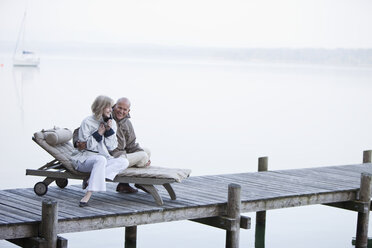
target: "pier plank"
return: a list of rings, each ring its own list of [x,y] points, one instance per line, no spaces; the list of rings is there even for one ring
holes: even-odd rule
[[[196,177],[192,179],[194,179],[190,184],[194,185],[195,188],[199,189],[203,189],[203,191],[213,194],[214,193],[219,197],[216,199],[221,199],[221,195],[225,200],[227,197],[227,188],[228,184],[235,182],[235,179],[227,178],[227,176],[214,175],[209,178],[202,178]],[[283,193],[274,191],[270,191],[262,188],[262,185],[260,185],[255,182],[250,182],[243,179],[240,182],[242,187],[249,187],[249,191],[255,196],[259,196],[268,197],[277,195]],[[204,185],[200,183],[201,184],[195,183],[199,180],[204,180]],[[194,186],[189,186],[192,187]]]
[[[278,176],[283,175],[292,176],[293,178],[297,178],[299,183],[303,184],[301,185],[306,185],[310,187],[313,187],[321,189],[330,190],[341,190],[345,189],[347,185],[336,180],[331,180],[332,178],[331,177],[327,179],[325,176],[320,173],[316,171],[281,171],[276,173]]]
[[[14,224],[15,223],[23,223],[24,221],[24,219],[22,217],[14,216],[15,215],[11,216],[0,213],[0,218],[1,224],[5,224],[8,225],[10,223]]]
[[[267,177],[263,178],[258,177],[254,180],[244,177],[247,175],[234,176],[236,175],[226,175],[229,179],[234,181],[242,186],[242,195],[246,197],[246,192],[252,192],[259,193],[263,198],[271,197],[275,197],[288,195],[292,195],[299,192],[295,187],[288,187],[288,185],[280,183],[280,184]]]
[[[65,213],[67,217],[77,217],[80,215],[75,212],[74,210],[69,207],[65,206],[71,204],[71,197],[64,198],[62,194],[58,194],[56,198],[54,198],[60,202],[59,207],[59,212]],[[14,189],[16,190],[12,190],[9,192],[16,194],[25,198],[29,199],[29,201],[37,201],[39,204],[39,209],[41,209],[40,201],[41,202],[43,201],[42,200],[50,198],[49,196],[36,196],[34,192],[27,189],[26,190],[18,189]]]
[[[0,214],[7,216],[11,218],[14,218],[18,220],[21,220],[28,223],[29,222],[39,221],[41,219],[38,215],[30,213],[26,211],[19,211],[19,210],[6,205],[0,203]]]

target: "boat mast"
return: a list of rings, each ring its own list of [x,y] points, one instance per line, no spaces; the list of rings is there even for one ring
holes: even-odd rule
[[[19,43],[20,43],[22,39],[22,45],[23,47],[24,38],[24,34],[26,15],[26,10],[25,10],[22,21],[21,26],[19,30],[16,46],[14,51],[13,58],[14,58],[16,54],[19,47]]]

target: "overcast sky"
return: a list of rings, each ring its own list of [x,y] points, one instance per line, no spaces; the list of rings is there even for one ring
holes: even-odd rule
[[[59,42],[80,41],[84,42],[127,43],[148,43],[178,45],[218,46],[261,47],[281,47],[296,48],[300,47],[329,48],[372,48],[372,0],[366,0],[27,0],[0,0],[0,41],[16,41],[23,14],[27,4],[27,28],[26,37],[28,41]]]

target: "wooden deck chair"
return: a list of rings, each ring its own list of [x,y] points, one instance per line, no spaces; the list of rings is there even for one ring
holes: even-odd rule
[[[70,161],[70,155],[75,148],[73,146],[71,141],[72,133],[69,129],[63,128],[52,128],[54,129],[44,130],[35,133],[32,139],[51,155],[55,158],[55,159],[36,170],[30,169],[26,169],[26,175],[39,176],[46,177],[43,181],[36,183],[34,187],[34,191],[37,195],[41,196],[47,193],[48,185],[55,181],[58,187],[65,188],[68,184],[68,179],[82,179],[89,177],[89,173],[83,173],[76,170]],[[176,200],[176,195],[170,183],[179,182],[190,176],[191,170],[187,169],[180,169],[150,166],[145,168],[139,168],[131,167],[126,169],[115,177],[113,181],[107,180],[111,182],[126,183],[134,183],[141,186],[151,194],[158,205],[163,205],[163,201],[156,188],[154,185],[161,185],[166,189],[172,200]]]

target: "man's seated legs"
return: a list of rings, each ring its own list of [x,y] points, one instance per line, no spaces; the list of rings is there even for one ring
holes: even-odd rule
[[[149,149],[143,147],[144,151],[142,151],[131,153],[126,154],[129,162],[129,166],[127,167],[144,167],[149,166],[151,162],[150,159],[151,153]],[[138,190],[132,187],[127,183],[119,183],[117,186],[116,191],[123,193],[134,193],[138,192]],[[146,192],[142,187],[138,187],[136,184],[135,186]]]
[[[127,158],[129,162],[129,167],[136,167],[140,168],[141,167],[145,167],[149,165],[148,162],[149,164],[151,154],[150,150],[146,148],[142,148],[145,150],[132,153],[128,153],[127,156]]]

